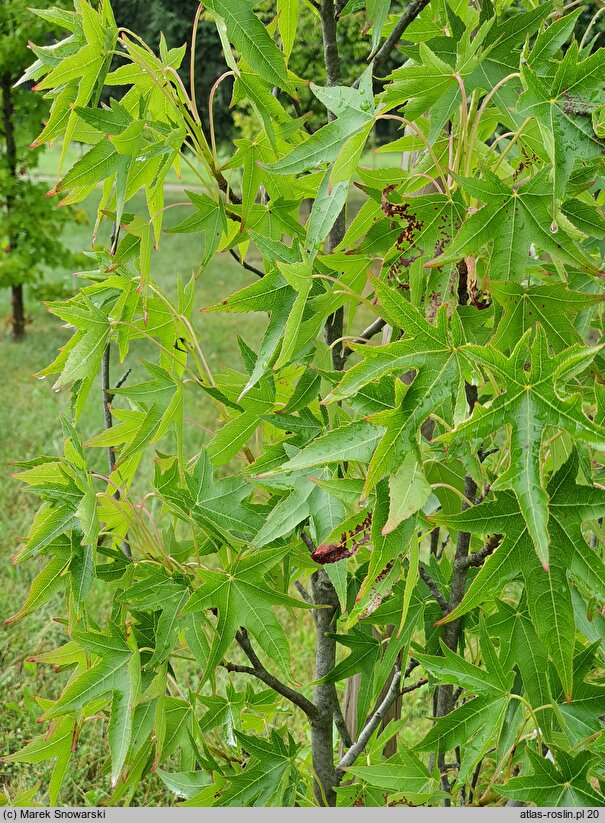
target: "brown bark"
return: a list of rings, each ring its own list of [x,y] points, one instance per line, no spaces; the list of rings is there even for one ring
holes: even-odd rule
[[[9,72],[4,72],[1,78],[3,126],[6,148],[6,159],[9,175],[13,182],[17,180],[17,153],[14,118],[15,114],[12,93],[12,78]],[[18,341],[24,338],[25,332],[25,316],[23,286],[15,283],[12,287],[12,335],[14,340]],[[14,199],[9,183],[9,190],[5,199],[5,206],[8,219],[14,206]],[[14,252],[16,245],[16,238],[11,234],[9,218],[8,244],[10,253]]]
[[[11,301],[12,307],[12,334],[14,341],[21,341],[25,335],[25,314],[24,307],[23,286],[20,284],[11,287],[12,293]]]

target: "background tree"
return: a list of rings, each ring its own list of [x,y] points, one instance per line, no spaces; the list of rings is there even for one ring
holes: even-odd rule
[[[30,14],[26,0],[5,0],[0,8],[0,287],[12,289],[12,331],[14,339],[21,339],[25,333],[26,319],[24,301],[24,285],[38,281],[46,268],[72,265],[73,259],[60,240],[63,227],[70,217],[69,210],[57,211],[54,205],[43,198],[48,185],[32,182],[29,176],[39,161],[40,151],[29,151],[29,146],[39,133],[42,121],[48,116],[49,102],[26,87],[14,87],[33,58],[27,40],[39,41],[49,35],[49,23]],[[49,8],[52,4],[45,0],[39,6]]]

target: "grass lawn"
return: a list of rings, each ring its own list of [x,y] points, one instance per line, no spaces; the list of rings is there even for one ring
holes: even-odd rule
[[[25,598],[30,582],[39,567],[34,560],[16,568],[10,562],[20,536],[25,535],[37,502],[20,491],[20,485],[9,477],[9,461],[29,459],[41,454],[54,454],[62,451],[59,414],[68,408],[69,392],[52,390],[53,379],[38,380],[34,375],[53,359],[70,334],[30,293],[25,296],[31,321],[24,343],[12,343],[8,322],[0,333],[0,529],[0,552],[3,569],[0,586],[0,618],[5,619],[16,612]],[[35,721],[41,712],[33,696],[57,696],[66,677],[25,661],[29,655],[61,645],[65,637],[64,629],[52,617],[63,614],[64,606],[58,598],[44,609],[0,631],[0,753],[17,750],[41,730]],[[216,258],[197,281],[193,322],[210,368],[216,372],[227,366],[240,367],[235,335],[240,335],[255,348],[265,324],[262,315],[201,314],[197,309],[212,304],[254,279],[228,255]],[[85,729],[61,798],[68,804],[98,803],[109,796],[109,777],[104,771],[106,753],[99,722]],[[152,257],[153,275],[170,296],[176,293],[177,277],[188,279],[198,266],[201,240],[196,235],[165,235],[159,252]],[[308,612],[303,617],[284,615],[286,629],[292,636],[297,679],[308,683],[313,664],[312,625]],[[44,765],[1,764],[0,769],[0,789],[4,783],[10,794],[40,784],[42,799],[49,772]],[[189,385],[186,394],[186,416],[211,430],[216,424],[214,408],[207,397]],[[133,369],[128,383],[136,383],[146,376],[140,359],[152,356],[152,343],[137,341],[126,364],[113,363],[112,380],[116,380],[126,367]],[[65,239],[76,252],[89,247],[94,209],[93,204],[86,206],[88,222],[68,226]],[[83,416],[83,433],[86,438],[103,428],[99,385],[89,398],[89,407]],[[174,801],[157,778],[152,778],[134,799],[138,805],[167,804]],[[197,424],[186,429],[186,453],[193,454],[211,437]],[[414,724],[424,725],[428,712],[419,695],[407,706]],[[187,211],[177,206],[166,213],[169,226],[181,220]],[[299,713],[294,712],[286,722],[294,734],[304,729]],[[9,294],[0,291],[0,318],[10,314]],[[70,283],[70,273],[52,273],[48,279]],[[182,192],[168,191],[166,203],[183,201]],[[100,449],[96,458],[100,471],[106,470],[106,455]],[[151,461],[142,467],[140,494],[146,491],[144,472],[151,468]],[[95,606],[103,613],[102,596],[97,592]],[[195,679],[195,672],[183,671],[184,680]],[[85,796],[83,787],[99,787]]]

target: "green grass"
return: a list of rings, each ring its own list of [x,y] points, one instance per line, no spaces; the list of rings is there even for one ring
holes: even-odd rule
[[[54,392],[52,377],[40,381],[34,375],[51,361],[70,335],[28,289],[27,310],[31,320],[26,339],[21,343],[12,342],[8,322],[0,333],[0,475],[0,560],[3,570],[0,587],[0,619],[17,612],[40,565],[35,560],[16,567],[9,562],[35,511],[36,499],[24,494],[10,475],[9,462],[62,452],[60,414],[68,409],[68,391]],[[42,610],[13,625],[0,628],[0,753],[15,751],[41,731],[35,720],[41,713],[34,696],[57,697],[66,676],[26,661],[27,656],[61,645],[66,637],[62,626],[52,619],[64,613],[64,603],[59,597]],[[236,336],[241,335],[253,348],[258,344],[265,322],[263,315],[202,314],[198,311],[255,279],[227,255],[216,257],[196,283],[193,324],[212,372],[228,367],[240,368]],[[106,749],[102,739],[101,720],[85,727],[61,799],[67,804],[98,803],[109,795],[109,782],[105,769]],[[169,296],[175,296],[178,278],[188,279],[198,266],[201,240],[195,235],[165,235],[152,263],[152,274]],[[189,383],[186,389],[186,416],[195,422],[185,427],[186,454],[194,454],[211,436],[200,427],[216,428],[214,407],[206,396]],[[313,626],[308,612],[302,616],[283,614],[285,629],[291,635],[296,679],[308,683],[313,666]],[[45,765],[0,764],[0,790],[4,783],[11,795],[40,783],[42,800],[49,773]],[[141,359],[153,357],[152,343],[138,340],[125,364],[112,363],[112,380],[116,380],[126,368],[132,368],[129,384],[146,378]],[[69,225],[64,239],[75,252],[90,247],[94,205],[86,205],[87,221]],[[93,390],[81,422],[86,438],[100,431],[103,426],[99,384]],[[139,805],[156,805],[174,802],[158,779],[152,776],[133,800]],[[418,729],[425,729],[427,711],[421,695],[417,693],[405,707],[417,740]],[[48,280],[69,289],[77,286],[70,272],[50,272]],[[295,735],[304,736],[304,723],[298,711],[284,720]],[[133,493],[142,496],[148,488],[145,475],[151,469],[151,458],[142,468]],[[168,226],[184,218],[185,208],[175,207],[167,212]],[[11,314],[7,291],[0,293],[0,317]],[[184,682],[195,684],[196,673],[186,664],[181,664]],[[106,455],[100,449],[93,458],[99,471],[106,469]],[[97,618],[103,613],[102,595],[97,591],[94,607]],[[182,193],[169,190],[166,203],[182,202]],[[167,440],[163,444],[167,451],[174,445]],[[142,200],[133,207],[143,207]]]

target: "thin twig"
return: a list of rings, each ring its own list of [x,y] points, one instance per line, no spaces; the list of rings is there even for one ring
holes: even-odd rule
[[[264,277],[264,273],[259,269],[248,263],[240,257],[234,249],[230,249],[229,251],[232,257],[246,270],[251,272],[255,274],[260,278]]]
[[[316,547],[313,542],[309,535],[303,530],[301,533],[301,538],[307,547],[310,552],[312,553],[316,551]]]
[[[111,410],[111,400],[113,396],[110,390],[110,354],[111,356],[110,342],[108,342],[104,350],[101,364],[102,402],[104,421],[104,426],[107,431],[113,427],[113,420]],[[113,473],[116,462],[115,446],[111,445],[107,447],[107,453],[109,469],[109,475]]]
[[[303,695],[282,682],[275,677],[267,670],[258,657],[251,644],[247,632],[243,627],[236,634],[236,640],[250,661],[251,666],[242,666],[227,662],[222,665],[229,671],[250,674],[263,682],[273,690],[287,699],[303,711],[310,720],[318,717],[318,708]]]
[[[337,765],[337,771],[341,777],[345,769],[353,765],[382,721],[391,706],[400,695],[409,693],[427,684],[428,680],[424,678],[406,687],[401,688],[402,676],[401,667],[397,666],[389,689],[382,702],[370,718],[354,744],[350,747]],[[402,677],[418,665],[417,661],[411,661]]]
[[[353,741],[350,735],[335,688],[334,686],[334,698],[333,702],[334,720],[335,725],[343,745],[345,749],[349,749],[353,745]]]
[[[419,575],[428,587],[439,606],[443,614],[446,614],[448,610],[448,604],[441,592],[436,582],[420,563],[418,567],[419,571]]]
[[[300,580],[295,580],[294,585],[297,590],[301,596],[304,601],[313,606],[313,599],[308,591],[301,582]]]
[[[465,557],[458,558],[455,562],[455,568],[458,570],[467,569],[471,567],[477,567],[482,565],[486,558],[490,556],[500,544],[502,539],[502,535],[497,534],[488,538],[487,542],[479,551],[472,553]]]
[[[375,76],[379,73],[390,54],[397,44],[405,30],[418,16],[428,4],[430,0],[412,0],[387,39],[375,54],[371,62],[372,72]]]
[[[387,323],[383,318],[378,318],[363,331],[353,342],[353,344],[365,344],[384,329]],[[343,357],[345,361],[353,351],[348,344],[344,349],[343,353]]]

